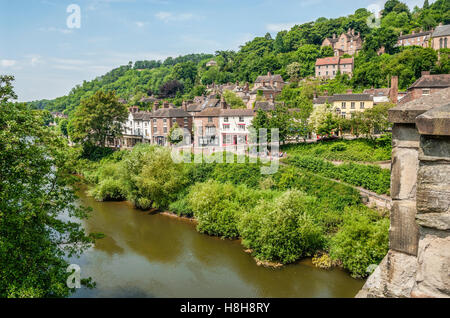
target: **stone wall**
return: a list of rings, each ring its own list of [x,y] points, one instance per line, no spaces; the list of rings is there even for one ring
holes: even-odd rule
[[[391,193],[392,199],[390,235],[390,248],[387,255],[369,278],[357,297],[450,297],[450,95],[450,88],[396,107],[390,110],[389,116],[393,125],[393,143],[391,177]]]

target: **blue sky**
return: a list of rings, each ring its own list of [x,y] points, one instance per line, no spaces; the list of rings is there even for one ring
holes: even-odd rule
[[[384,5],[385,0],[199,0],[0,0],[0,74],[11,74],[16,77],[15,86],[20,102],[46,98],[50,99],[67,94],[75,85],[102,75],[113,68],[131,61],[158,59],[190,53],[213,53],[217,50],[236,49],[247,41],[270,32],[275,36],[278,30],[288,29],[295,24],[313,21],[320,17],[332,18],[350,14],[359,8],[367,8],[372,4]],[[81,27],[77,29],[68,29],[66,21],[70,14],[66,10],[70,4],[77,4],[81,10]],[[414,5],[422,6],[424,0],[406,0],[411,9]]]

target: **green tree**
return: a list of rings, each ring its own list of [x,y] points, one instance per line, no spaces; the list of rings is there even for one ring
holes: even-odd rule
[[[76,198],[72,185],[76,180],[71,174],[73,170],[71,155],[73,151],[67,147],[67,141],[44,125],[42,114],[33,110],[25,104],[9,102],[14,96],[11,83],[13,77],[2,76],[0,80],[0,105],[2,110],[0,114],[0,256],[0,297],[66,297],[73,291],[66,286],[67,275],[66,270],[68,266],[67,257],[78,255],[88,248],[96,235],[86,236],[79,222],[71,220],[67,217],[82,218],[87,217],[87,211],[74,203]],[[90,280],[82,280],[84,284],[91,285]]]
[[[233,91],[225,90],[223,94],[223,98],[224,97],[227,104],[230,105],[231,108],[234,109],[246,108],[246,106],[241,98],[236,95]]]
[[[91,97],[83,100],[80,105],[76,110],[70,122],[70,127],[69,131],[71,140],[76,143],[84,143],[96,146],[104,147],[108,138],[115,138],[121,136],[123,123],[126,121],[128,114],[127,108],[119,102],[115,92],[108,92],[98,91]]]

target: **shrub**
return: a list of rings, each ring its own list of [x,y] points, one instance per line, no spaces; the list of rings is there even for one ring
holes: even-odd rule
[[[89,195],[93,196],[95,200],[100,201],[122,201],[126,199],[126,192],[123,184],[120,180],[109,178],[103,180],[89,191]]]
[[[315,204],[316,199],[305,195],[301,192],[296,190],[286,192],[274,200],[263,200],[253,209],[247,213],[243,214],[239,223],[239,231],[243,239],[242,244],[253,251],[253,255],[258,259],[286,263],[290,263],[295,261],[301,257],[311,255],[323,245],[324,238],[322,229],[314,220],[309,213]]]
[[[188,204],[198,222],[198,230],[203,233],[229,238],[235,238],[239,236],[239,232],[237,228],[238,221],[241,215],[256,205],[261,199],[270,200],[279,194],[275,191],[264,191],[251,189],[244,185],[235,186],[229,183],[224,184],[210,180],[205,183],[197,184],[192,187],[188,195]]]
[[[386,254],[389,247],[389,237],[388,233],[389,227],[389,219],[379,216],[371,210],[361,205],[360,207],[347,209],[344,215],[344,221],[341,228],[337,233],[330,241],[330,255],[332,259],[341,261],[344,268],[348,269],[354,277],[364,277],[368,275],[368,269],[371,264],[379,264]]]

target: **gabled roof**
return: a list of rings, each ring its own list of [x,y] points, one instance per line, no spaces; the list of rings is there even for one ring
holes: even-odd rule
[[[186,117],[190,117],[191,115],[187,112],[185,111],[181,108],[161,108],[157,110],[150,113],[150,117],[155,118],[173,118]]]
[[[450,25],[443,25],[441,26],[436,27],[435,31],[433,32],[432,37],[450,36]]]
[[[450,87],[450,74],[438,74],[436,75],[424,75],[420,78],[407,89],[409,90],[415,88],[443,88]]]
[[[265,76],[260,76],[256,79],[255,83],[270,82],[270,81],[277,82],[284,82],[283,77],[282,79],[281,75],[267,75]]]
[[[313,104],[321,104],[330,103],[338,101],[373,101],[373,95],[367,94],[336,94],[332,96],[322,96],[318,97],[313,100]]]
[[[251,109],[232,109],[212,108],[208,108],[195,115],[195,117],[225,117],[230,116],[228,117],[239,116],[253,116],[255,112]]]
[[[401,40],[405,39],[418,37],[430,35],[433,32],[431,31],[423,31],[425,32],[420,32],[412,34],[403,35],[398,37],[399,40]]]
[[[327,65],[338,64],[339,62],[340,57],[327,57],[325,58],[320,58],[316,60],[316,66],[323,65]]]

